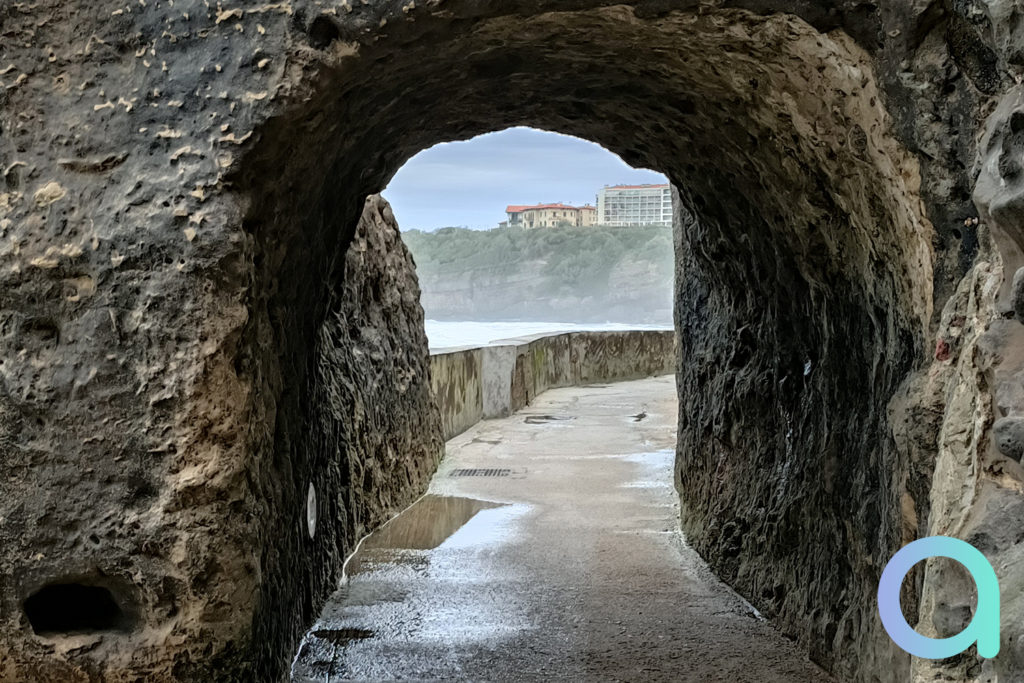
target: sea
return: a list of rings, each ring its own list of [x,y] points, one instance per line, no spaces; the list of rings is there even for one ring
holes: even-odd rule
[[[503,340],[531,335],[578,331],[672,330],[672,325],[613,323],[570,323],[548,322],[497,322],[465,321],[459,322],[428,320],[425,324],[429,345],[432,350],[468,346],[482,346]]]

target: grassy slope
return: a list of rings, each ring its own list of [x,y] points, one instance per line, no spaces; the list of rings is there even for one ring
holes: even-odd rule
[[[402,234],[416,261],[428,317],[455,319],[525,319],[537,312],[537,319],[584,320],[612,319],[627,322],[668,322],[664,302],[669,301],[673,274],[672,229],[658,226],[630,227],[593,227],[580,228],[500,229],[485,231],[448,227],[434,232],[409,231]]]

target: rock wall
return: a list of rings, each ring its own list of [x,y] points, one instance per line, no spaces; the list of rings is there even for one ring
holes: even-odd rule
[[[670,374],[675,368],[674,332],[666,331],[627,331],[623,332],[581,332],[539,335],[501,341],[486,347],[440,351],[431,355],[431,373],[433,389],[442,418],[444,439],[451,439],[482,419],[507,416],[529,404],[534,398],[548,389],[627,380]]]
[[[662,170],[678,189],[676,312],[681,409],[679,483],[689,537],[718,571],[845,681],[1012,680],[1022,672],[1020,609],[1004,609],[1004,656],[913,663],[880,632],[872,590],[886,558],[916,535],[944,532],[972,539],[993,558],[1007,596],[1024,581],[1016,529],[1021,512],[1021,297],[1012,275],[1024,261],[1021,215],[1020,10],[1015,2],[988,0],[866,2],[859,0],[428,0],[299,0],[240,6],[182,0],[113,5],[97,0],[41,0],[0,6],[0,548],[2,677],[24,680],[277,680],[326,592],[348,537],[400,498],[389,484],[405,477],[411,490],[422,472],[372,468],[348,473],[336,458],[339,444],[373,445],[375,437],[344,430],[331,396],[357,406],[346,385],[371,392],[351,424],[417,433],[426,463],[439,452],[422,414],[375,413],[379,404],[423,408],[426,360],[411,318],[345,316],[348,332],[336,326],[349,255],[366,197],[380,191],[405,160],[428,146],[514,125],[530,125],[594,140],[635,164]],[[970,616],[952,566],[936,561],[908,583],[903,608],[923,632],[949,632]],[[84,604],[97,636],[34,637],[26,619],[56,604]],[[390,274],[360,295],[414,315],[412,284]],[[308,540],[305,517],[310,482],[329,522]],[[363,347],[349,384],[329,369]],[[357,483],[377,502],[352,501]]]
[[[291,658],[285,644],[300,636],[337,584],[342,563],[358,539],[411,503],[424,489],[443,453],[440,418],[430,391],[428,354],[414,266],[399,237],[390,208],[380,197],[370,197],[345,254],[343,276],[302,361],[309,364],[301,390],[282,397],[260,427],[276,437],[275,459],[249,458],[235,466],[175,432],[159,432],[164,448],[139,450],[150,428],[92,412],[91,435],[72,448],[29,436],[45,426],[44,415],[62,415],[69,396],[89,393],[107,411],[116,406],[99,385],[82,384],[82,375],[66,370],[83,362],[73,348],[78,328],[51,322],[45,365],[34,355],[4,355],[0,411],[6,429],[0,447],[5,486],[0,508],[0,597],[4,648],[0,649],[0,681],[246,681],[279,679]],[[195,406],[213,443],[240,438],[216,428],[231,404],[250,359],[235,358],[215,397]],[[140,341],[141,330],[119,327],[134,314],[111,306],[98,308],[104,323],[88,333],[105,338],[113,359]],[[21,344],[43,324],[23,310],[27,302],[17,291],[4,290],[2,317],[7,343]],[[10,392],[21,379],[48,400],[28,413],[26,395]],[[204,352],[182,341],[176,354]],[[161,408],[157,401],[145,413],[152,422]],[[187,459],[210,458],[209,464],[188,464]],[[164,381],[176,379],[167,367]]]
[[[839,262],[798,256],[818,238],[815,226],[798,236],[795,248],[735,228],[764,219],[766,203],[732,203],[708,207],[692,184],[683,190],[677,227],[681,405],[701,406],[697,411],[681,408],[679,480],[691,539],[722,575],[845,680],[1014,681],[1024,675],[1022,540],[1017,532],[1024,513],[1024,471],[1020,468],[1024,331],[1015,274],[1024,263],[1019,134],[1024,115],[1019,83],[1024,74],[1019,52],[1021,8],[1011,2],[884,3],[877,11],[863,3],[800,3],[790,8],[820,29],[843,29],[869,55],[894,136],[914,157],[921,181],[913,181],[932,229],[930,254],[885,272],[891,252],[883,245],[892,220],[867,220],[869,261],[843,274],[857,248],[842,248]],[[1002,652],[995,660],[980,660],[972,650],[944,661],[910,660],[880,632],[872,601],[880,569],[896,548],[922,535],[964,537],[993,561],[1003,592]],[[973,614],[971,578],[953,561],[933,560],[918,567],[903,591],[904,614],[925,635],[947,638],[963,629]],[[931,304],[900,304],[894,296],[894,274],[932,288]],[[858,232],[854,197],[868,199],[871,213],[879,203],[861,192],[832,193]],[[722,274],[736,259],[706,248],[710,242],[733,254],[744,244],[743,269]],[[849,127],[847,146],[863,149],[861,131],[879,131],[878,125]],[[751,2],[743,4],[766,14],[773,3]],[[782,287],[764,292],[763,272]],[[753,484],[757,476],[769,478],[770,488]]]

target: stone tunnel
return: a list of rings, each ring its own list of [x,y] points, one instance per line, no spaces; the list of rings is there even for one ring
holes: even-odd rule
[[[41,0],[0,6],[0,553],[0,681],[280,681],[358,539],[419,494],[445,448],[429,388],[426,345],[413,266],[377,193],[407,159],[431,145],[522,124],[577,136],[667,175],[675,188],[677,373],[680,407],[676,479],[687,537],[717,573],[841,681],[1014,680],[1024,672],[1024,470],[1024,278],[1013,275],[1024,263],[1024,9],[1009,0],[504,0],[287,0],[263,4],[177,0]],[[896,550],[918,537],[941,534],[970,540],[992,560],[1003,587],[1003,651],[997,659],[913,660],[890,642],[878,619],[874,594],[882,568]],[[950,561],[922,564],[904,585],[903,608],[910,623],[932,637],[958,633],[971,618],[970,578]]]

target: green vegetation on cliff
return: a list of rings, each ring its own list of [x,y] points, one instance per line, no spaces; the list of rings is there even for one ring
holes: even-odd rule
[[[407,231],[402,236],[415,258],[427,317],[437,319],[521,319],[574,321],[671,322],[673,248],[671,228],[659,226],[627,227],[592,226],[536,229],[502,228],[486,231],[446,228],[433,232]]]

